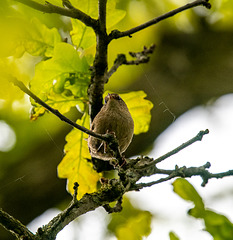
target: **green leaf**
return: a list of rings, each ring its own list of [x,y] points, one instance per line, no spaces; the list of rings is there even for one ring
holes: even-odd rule
[[[92,164],[86,160],[91,158],[89,152],[87,143],[87,139],[88,135],[74,128],[66,137],[67,144],[65,146],[64,150],[66,154],[58,166],[58,176],[61,178],[67,178],[67,188],[69,193],[73,194],[73,190],[74,182],[79,182],[78,195],[78,200],[86,193],[90,193],[96,191],[96,186],[99,179],[101,175],[94,171]],[[85,113],[82,118],[83,119],[77,120],[77,124],[81,125],[89,129],[89,116]]]
[[[31,83],[31,88],[38,93],[46,93],[50,90],[53,85],[54,81],[56,81],[58,77],[69,77],[71,73],[89,73],[89,66],[87,63],[85,58],[81,58],[78,52],[74,48],[74,47],[69,44],[65,43],[58,43],[55,47],[54,51],[54,55],[51,59],[41,62],[36,66],[35,75]]]
[[[204,204],[202,199],[195,189],[186,179],[180,178],[178,179],[176,179],[173,183],[173,191],[179,195],[179,196],[185,200],[191,201],[193,202],[195,206],[194,208],[190,210],[189,214],[195,217],[202,217],[204,213]]]
[[[108,226],[108,229],[120,240],[129,240],[142,239],[143,236],[147,236],[150,234],[151,230],[151,222],[152,216],[150,212],[135,208],[126,197],[124,197],[123,204],[123,208],[122,212],[112,214],[112,218]]]
[[[170,232],[169,234],[170,240],[179,240],[179,238],[174,232]]]
[[[153,107],[153,103],[148,100],[145,99],[146,95],[147,96],[145,92],[143,91],[136,91],[134,92],[127,93],[123,94],[120,94],[120,95],[127,105],[128,108],[131,114],[134,121],[134,134],[139,134],[148,131],[151,119],[151,115],[150,111]],[[104,96],[106,96],[109,91],[108,91],[106,92],[105,92]]]
[[[49,29],[46,25],[42,24],[37,18],[33,18],[32,20],[28,21],[22,17],[21,18],[17,17],[13,17],[11,18],[2,18],[0,24],[1,30],[4,35],[4,38],[0,40],[1,45],[0,46],[1,52],[1,56],[10,56],[21,57],[25,52],[25,51],[29,53],[34,56],[42,56],[51,57],[53,54],[54,46],[59,42],[61,42],[61,36],[56,28]]]
[[[208,231],[214,238],[214,240],[231,240],[233,235],[233,225],[226,216],[222,215],[210,210],[206,210],[204,219],[206,227],[206,231]]]
[[[107,16],[106,20],[107,24],[107,29],[109,29],[116,25],[119,22],[125,17],[126,13],[126,11],[120,9],[116,9],[116,2],[118,1],[114,0],[109,0],[107,3]]]
[[[77,19],[71,19],[72,26],[72,30],[70,33],[72,41],[73,44],[77,46],[77,48],[87,49],[88,48],[96,44],[96,39],[95,34],[92,28],[88,27]],[[98,1],[96,0],[75,0],[71,2],[73,5],[90,16],[94,18],[98,18]]]
[[[201,218],[204,220],[206,229],[205,230],[209,232],[213,237],[214,240],[231,240],[233,235],[233,225],[226,216],[217,213],[211,210],[206,209],[203,202],[201,198],[195,189],[187,180],[183,179],[176,179],[173,184],[174,190],[179,196],[186,200],[191,201],[195,204],[195,207],[189,211],[190,215],[196,218]]]
[[[89,83],[90,74],[89,67],[85,58],[81,58],[76,50],[70,45],[66,43],[58,43],[55,47],[54,51],[54,55],[51,59],[44,61],[40,62],[36,67],[35,75],[31,82],[31,90],[39,97],[48,104],[54,107],[62,113],[69,111],[70,107],[78,105],[82,112],[83,110],[83,105],[87,100],[87,90]],[[43,111],[40,106],[39,106],[34,103],[36,107],[32,116],[33,119],[40,115]]]
[[[63,114],[69,112],[72,107],[78,107],[78,109],[80,112],[84,112],[84,109],[86,104],[84,103],[86,100],[82,98],[77,98],[70,94],[70,92],[65,90],[63,93],[58,94],[51,90],[50,94],[47,96],[46,101],[44,98],[44,102],[54,109],[59,110],[59,112]],[[40,105],[33,103],[33,107],[31,113],[31,117],[30,115],[31,120],[35,120],[39,117],[43,115],[46,111],[46,109]]]
[[[45,25],[41,23],[38,19],[34,18],[31,21],[30,25],[30,29],[28,29],[27,34],[25,37],[24,42],[25,51],[29,53],[34,56],[41,56],[52,57],[53,55],[54,48],[57,43],[61,42],[61,37],[57,29],[55,28],[50,29]]]
[[[93,28],[88,27],[77,19],[71,19],[72,26],[72,30],[70,33],[72,40],[73,44],[77,46],[77,48],[86,49],[91,47],[95,45],[96,41],[95,32],[91,29]],[[117,9],[116,8],[116,1],[114,0],[109,0],[107,3],[107,15],[106,19],[107,25],[107,29],[111,28],[124,18],[125,14],[125,11]],[[72,1],[73,5],[95,19],[97,19],[98,15],[98,1],[96,0],[76,0]]]
[[[2,99],[7,100],[9,104],[10,103],[17,99],[22,99],[24,95],[25,94],[21,91],[10,82],[11,81],[15,78],[16,78],[26,84],[27,84],[29,80],[29,76],[26,76],[28,75],[22,73],[15,62],[14,59],[0,58],[0,86],[1,84],[0,91],[0,99]]]
[[[95,45],[96,41],[95,34],[92,28],[88,27],[77,19],[71,19],[72,26],[73,30],[70,33],[72,39],[72,43],[78,47],[76,48],[86,49],[91,47]]]
[[[26,31],[28,24],[22,19],[14,17],[11,18],[7,17],[1,17],[0,15],[0,23],[1,35],[5,37],[0,38],[0,57],[5,57],[12,56],[21,57],[25,51],[24,45],[23,44],[27,31]]]

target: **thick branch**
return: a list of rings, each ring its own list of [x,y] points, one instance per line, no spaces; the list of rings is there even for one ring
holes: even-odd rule
[[[52,236],[54,240],[57,234],[57,233],[63,229],[67,225],[79,216],[83,215],[87,212],[94,210],[98,207],[103,206],[112,202],[120,200],[124,192],[124,187],[119,179],[114,179],[109,181],[106,185],[102,185],[101,189],[98,192],[90,194],[86,194],[78,201],[72,201],[72,204],[66,209],[49,222],[48,224],[40,228],[40,236]]]
[[[19,2],[32,8],[40,11],[46,13],[54,13],[69,17],[80,20],[82,22],[86,25],[92,27],[92,28],[96,28],[97,24],[97,20],[96,20],[92,18],[88,15],[76,8],[69,4],[69,1],[65,0],[63,0],[64,6],[68,7],[69,6],[71,7],[67,8],[63,8],[52,4],[46,1],[46,4],[41,4],[32,0],[15,0],[13,1]]]
[[[19,239],[22,237],[25,237],[21,239],[34,239],[34,234],[27,229],[20,221],[12,217],[12,216],[5,212],[1,209],[0,210],[0,225],[2,225],[6,230],[10,231],[13,235]]]
[[[89,108],[89,112],[91,120],[91,122],[100,110],[102,106],[103,101],[104,85],[106,82],[106,78],[105,74],[107,70],[108,66],[107,60],[108,48],[108,41],[106,29],[106,6],[107,0],[99,0],[99,4],[98,7],[99,11],[98,22],[98,27],[95,31],[96,35],[96,52],[94,61],[92,69],[92,75],[91,82],[88,89],[89,101],[90,103]]]
[[[99,0],[99,6],[98,4],[99,12],[99,20],[100,28],[101,32],[106,32],[106,10],[107,0]]]
[[[181,12],[194,7],[202,5],[209,9],[211,7],[210,3],[207,2],[210,0],[197,0],[195,1],[187,4],[183,6],[164,14],[145,23],[131,29],[125,31],[113,30],[109,35],[109,41],[127,36],[131,37],[131,35],[142,30],[151,26],[152,25],[156,24],[161,21],[168,18],[173,16]]]
[[[192,167],[188,168],[184,167],[178,168],[177,166],[174,170],[156,169],[154,174],[158,173],[168,175],[168,176],[152,182],[146,183],[138,183],[137,185],[138,178],[134,178],[133,176],[138,174],[138,170],[133,168],[133,163],[131,168],[126,168],[125,171],[127,172],[125,182],[120,179],[114,179],[106,181],[98,192],[90,194],[85,194],[81,200],[77,201],[73,200],[70,206],[65,210],[57,216],[40,230],[41,235],[55,236],[59,231],[72,221],[79,216],[95,209],[100,206],[103,206],[107,212],[111,213],[121,211],[122,207],[121,205],[122,201],[122,197],[125,192],[132,191],[137,191],[145,187],[149,187],[160,183],[165,182],[177,177],[184,177],[201,176],[203,180],[203,183],[207,183],[208,180],[212,178],[221,178],[227,176],[233,176],[233,170],[221,173],[217,173],[215,174],[211,173],[206,169],[210,168],[210,164],[208,161],[205,165],[198,167]],[[110,207],[109,204],[114,201],[118,201],[117,202],[114,208]],[[142,171],[140,177],[147,176],[146,172]],[[145,158],[140,161],[148,161],[149,158]],[[131,159],[128,161],[137,161],[132,159]],[[152,165],[151,168],[154,169]]]

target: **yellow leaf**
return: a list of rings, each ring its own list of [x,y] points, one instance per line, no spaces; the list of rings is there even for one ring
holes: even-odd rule
[[[15,100],[21,99],[24,95],[24,93],[16,87],[10,82],[15,78],[27,84],[28,80],[28,76],[27,75],[20,72],[20,70],[14,60],[14,59],[8,60],[10,59],[5,58],[1,58],[0,61],[0,85],[1,83],[0,92],[0,99],[3,99],[9,101],[7,102],[12,102]]]
[[[94,171],[92,164],[86,160],[91,158],[89,152],[86,139],[87,139],[88,135],[76,129],[74,129],[67,135],[66,139],[67,143],[64,149],[66,154],[58,166],[58,176],[61,178],[67,178],[67,189],[69,193],[73,194],[73,190],[74,182],[78,182],[79,186],[78,191],[78,200],[86,193],[90,193],[95,191],[97,182],[101,175]],[[85,113],[82,118],[76,123],[85,127],[89,129],[89,116]]]

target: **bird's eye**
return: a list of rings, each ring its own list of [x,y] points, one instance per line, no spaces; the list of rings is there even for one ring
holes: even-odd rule
[[[114,99],[115,98],[117,100],[122,100],[120,96],[119,95],[115,95]]]
[[[110,94],[108,94],[104,99],[105,104],[108,102]]]

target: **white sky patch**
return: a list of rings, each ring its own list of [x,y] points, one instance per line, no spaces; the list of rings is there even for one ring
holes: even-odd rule
[[[0,120],[0,151],[2,152],[6,152],[11,150],[14,146],[16,142],[16,136],[14,130],[4,121]]]

